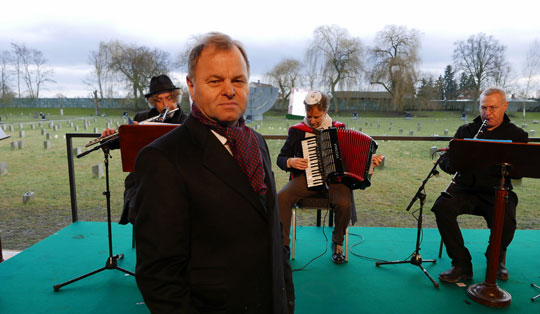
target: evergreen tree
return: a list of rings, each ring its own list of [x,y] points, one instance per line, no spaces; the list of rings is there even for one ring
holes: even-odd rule
[[[443,81],[443,91],[442,98],[446,100],[456,99],[458,95],[458,85],[454,78],[455,74],[453,70],[451,65],[447,65],[446,69],[445,70]]]
[[[434,91],[434,97],[439,100],[444,99],[444,80],[443,76],[440,75],[435,83],[433,87]]]
[[[463,71],[460,76],[459,89],[459,93],[465,97],[466,98],[471,98],[475,90],[474,79],[471,75],[466,75]]]

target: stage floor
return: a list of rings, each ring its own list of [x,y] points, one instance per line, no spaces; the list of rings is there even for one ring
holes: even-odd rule
[[[531,283],[540,284],[540,230],[518,230],[508,252],[507,263],[510,273],[510,280],[498,284],[512,295],[512,302],[509,307],[502,309],[486,307],[471,300],[466,294],[466,287],[442,283],[437,290],[419,267],[408,263],[404,264],[375,266],[375,260],[408,260],[415,249],[416,229],[400,228],[377,228],[351,227],[350,242],[352,252],[362,256],[350,255],[348,264],[336,265],[331,262],[329,252],[312,262],[303,270],[293,272],[297,299],[296,313],[532,313],[540,313],[540,299],[532,303],[530,298],[540,293]],[[55,292],[53,286],[101,268],[105,265],[108,256],[107,223],[95,222],[76,222],[0,264],[0,313],[148,313],[133,277],[115,269],[106,270],[66,286]],[[298,227],[296,257],[292,264],[293,268],[299,268],[325,251],[326,245],[322,227]],[[440,238],[437,229],[424,229],[420,253],[424,259],[436,259],[436,263],[422,263],[426,270],[437,281],[438,273],[450,268],[450,262],[445,253],[438,259]],[[472,254],[475,271],[473,280],[465,284],[481,283],[485,279],[486,264],[484,252],[489,234],[488,230],[464,230],[466,244]],[[119,266],[130,271],[134,271],[135,261],[135,250],[131,248],[131,227],[113,224],[113,252],[126,254],[124,259],[119,261]],[[330,235],[331,229],[324,228],[325,235]]]

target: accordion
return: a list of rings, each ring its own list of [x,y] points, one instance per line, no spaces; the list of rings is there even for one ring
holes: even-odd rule
[[[309,166],[306,170],[306,176],[308,188],[315,188],[323,186],[327,183],[342,183],[348,186],[351,190],[358,189],[364,189],[371,185],[371,176],[373,172],[372,163],[371,159],[378,146],[376,142],[369,136],[361,132],[357,131],[339,128],[329,128],[316,135],[302,140],[302,147],[304,158],[308,159]]]

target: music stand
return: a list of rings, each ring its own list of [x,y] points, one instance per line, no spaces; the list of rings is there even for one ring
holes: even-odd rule
[[[425,202],[426,197],[425,190],[425,186],[429,179],[434,176],[438,176],[438,172],[436,169],[441,160],[442,156],[440,155],[433,167],[427,176],[423,181],[421,185],[407,207],[405,211],[409,211],[413,205],[417,201],[415,200],[420,200],[420,204],[418,217],[417,222],[417,230],[416,247],[414,252],[413,252],[410,260],[394,261],[376,262],[376,266],[388,264],[401,264],[408,263],[419,267],[428,278],[433,284],[435,288],[439,288],[439,283],[436,282],[422,265],[422,262],[427,262],[436,263],[436,259],[423,260],[419,252],[420,250],[420,241],[422,233],[423,210],[423,206]]]
[[[109,144],[116,139],[111,139],[89,150],[77,155],[78,159],[98,149],[102,149],[104,154],[104,159],[106,179],[106,189],[103,193],[106,197],[107,215],[108,237],[108,242],[109,256],[106,261],[105,266],[101,268],[63,283],[53,286],[55,292],[59,291],[61,287],[72,283],[108,269],[116,269],[130,275],[135,276],[135,273],[122,268],[117,265],[117,259],[123,259],[124,254],[114,255],[113,256],[112,241],[111,212],[109,178],[109,164],[108,160],[110,156],[110,149]]]
[[[119,128],[119,135],[122,163],[122,168],[124,172],[132,172],[134,169],[135,161],[138,153],[142,148],[161,136],[167,133],[178,126],[178,124],[156,123],[151,124],[137,125],[121,125]]]
[[[491,249],[489,253],[487,270],[485,279],[483,283],[470,285],[467,290],[467,295],[476,302],[490,307],[507,307],[511,302],[511,294],[497,286],[496,277],[500,252],[500,246],[505,213],[506,199],[508,191],[505,187],[505,177],[523,177],[540,178],[540,144],[513,143],[479,140],[471,140],[455,139],[450,142],[449,158],[451,171],[482,173],[500,174],[500,183],[497,188],[494,215],[494,220],[490,236]]]

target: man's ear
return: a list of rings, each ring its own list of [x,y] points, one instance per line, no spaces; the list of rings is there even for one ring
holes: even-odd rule
[[[193,99],[194,93],[194,85],[192,79],[188,76],[186,76],[186,84],[187,84],[191,99]]]

